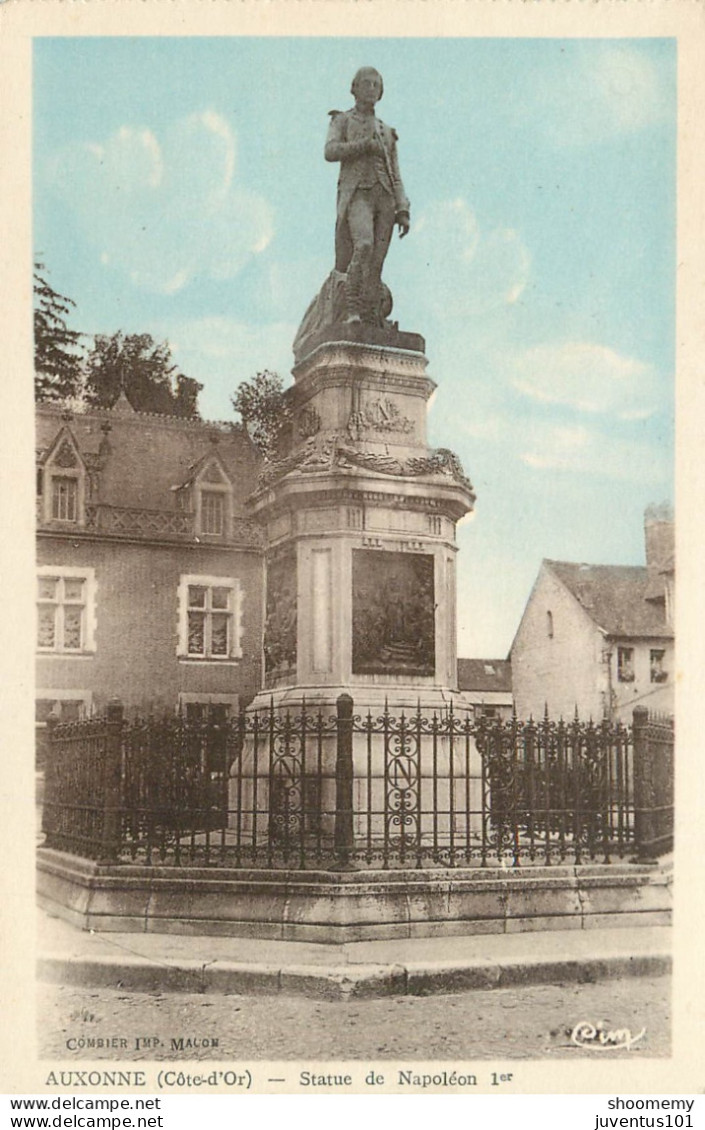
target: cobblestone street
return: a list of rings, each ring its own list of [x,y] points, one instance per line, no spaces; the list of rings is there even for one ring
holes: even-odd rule
[[[39,984],[38,1012],[40,1056],[63,1061],[92,1059],[135,1060],[240,1060],[247,1059],[332,1061],[350,1059],[434,1059],[461,1062],[481,1058],[667,1057],[670,1049],[670,978],[666,976],[608,980],[594,984],[543,985],[446,995],[406,996],[334,1003],[297,997],[126,993],[122,991]],[[581,1021],[645,1033],[630,1050],[578,1048],[571,1043],[570,1032]],[[110,1041],[111,1048],[86,1047],[87,1039]]]

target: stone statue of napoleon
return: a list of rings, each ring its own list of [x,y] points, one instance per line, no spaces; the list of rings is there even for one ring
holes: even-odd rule
[[[391,295],[380,277],[395,225],[403,238],[410,229],[410,207],[400,175],[397,153],[397,133],[375,116],[375,106],[383,94],[383,78],[373,67],[363,67],[356,73],[351,88],[356,106],[345,112],[333,111],[324,152],[326,161],[340,163],[335,238],[335,267],[306,312],[294,343],[294,354],[302,357],[308,345],[327,326],[343,323],[348,326],[390,327]]]
[[[399,227],[401,237],[407,234],[410,226],[409,205],[399,171],[396,132],[375,116],[375,106],[383,94],[383,77],[373,68],[360,68],[353,80],[351,90],[355,100],[355,108],[343,113],[333,110],[325,150],[326,161],[340,162],[335,246],[336,254],[335,271],[347,274],[346,293],[347,322],[361,321],[372,324],[381,324],[381,272],[395,224]]]

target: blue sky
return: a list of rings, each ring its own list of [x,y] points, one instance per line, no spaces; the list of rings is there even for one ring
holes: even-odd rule
[[[675,165],[676,57],[675,40],[190,38],[40,38],[34,41],[34,241],[55,287],[78,303],[73,325],[88,332],[147,332],[169,341],[183,372],[202,381],[201,410],[206,417],[231,419],[230,396],[239,381],[266,367],[289,375],[292,339],[305,308],[332,266],[336,168],[322,160],[328,111],[350,106],[349,83],[358,65],[376,65],[386,82],[378,114],[399,132],[400,165],[412,208],[412,232],[391,248],[385,268],[400,327],[425,335],[430,373],[438,384],[429,419],[431,443],[456,449],[477,490],[476,514],[459,528],[459,648],[461,655],[505,655],[542,557],[610,563],[643,562],[642,513],[648,503],[672,498],[675,281]]]

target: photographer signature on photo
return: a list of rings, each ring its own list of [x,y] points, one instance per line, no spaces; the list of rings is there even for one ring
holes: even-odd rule
[[[603,1050],[630,1049],[643,1038],[646,1032],[646,1027],[642,1028],[638,1033],[633,1034],[629,1028],[610,1028],[606,1021],[600,1021],[596,1024],[586,1021],[580,1021],[573,1028],[570,1035],[571,1041],[576,1047]]]

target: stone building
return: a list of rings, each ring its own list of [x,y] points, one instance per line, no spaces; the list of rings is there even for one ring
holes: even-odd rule
[[[173,709],[180,705],[193,717],[207,709],[222,715],[249,701],[260,687],[263,593],[263,557],[259,527],[245,514],[244,501],[254,488],[259,458],[244,429],[228,425],[134,412],[123,394],[113,409],[71,415],[56,406],[40,405],[37,412],[37,720],[40,731],[50,713],[68,721],[102,711],[110,699],[119,699],[128,710]]]
[[[458,658],[458,687],[465,701],[474,707],[476,716],[482,715],[488,718],[508,719],[512,716],[513,708],[512,679],[511,661],[504,659],[488,659]]]
[[[541,717],[547,704],[550,716],[572,717],[576,708],[581,718],[630,720],[635,705],[670,714],[674,708],[674,529],[672,512],[664,507],[650,507],[644,515],[646,566],[595,565],[544,560],[526,606],[510,652],[516,708],[519,717]]]

